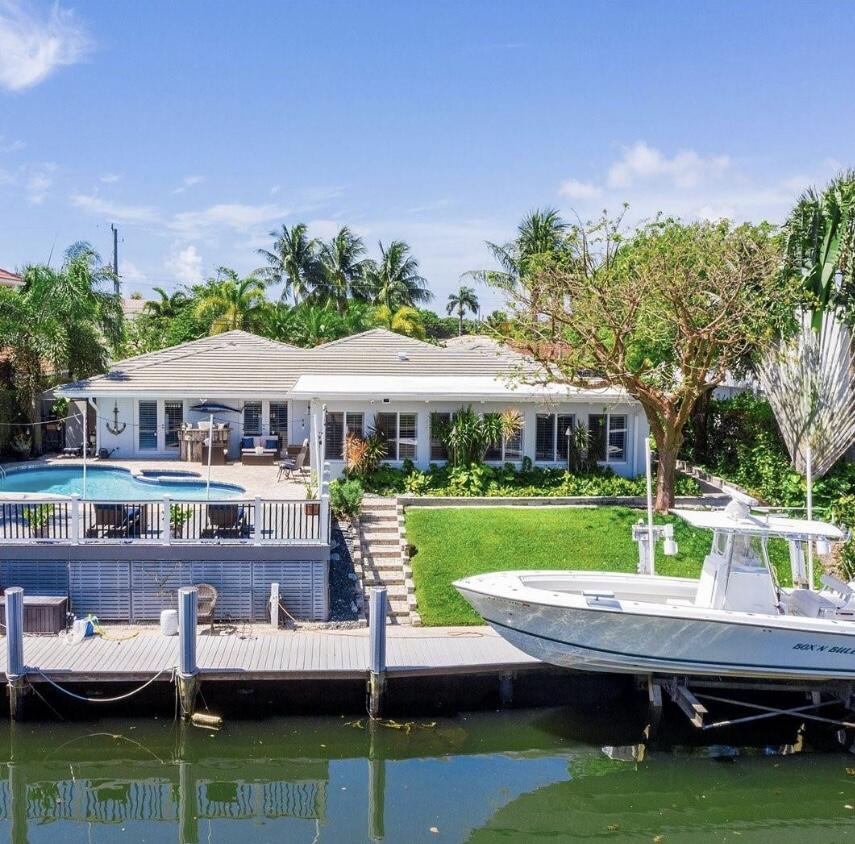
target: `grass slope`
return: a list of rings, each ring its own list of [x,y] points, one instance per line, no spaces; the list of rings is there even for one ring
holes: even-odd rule
[[[419,610],[424,624],[432,626],[482,623],[480,618],[450,584],[458,578],[491,571],[530,569],[566,569],[635,572],[637,563],[637,548],[631,537],[631,526],[645,515],[641,511],[619,507],[577,508],[545,507],[541,508],[409,508],[406,518],[407,539],[417,549],[412,561]],[[657,574],[696,577],[711,543],[711,532],[693,529],[677,518],[657,516],[656,522],[673,521],[680,554],[673,557],[664,557],[658,542],[656,562]],[[785,549],[775,548],[772,556],[782,582],[790,579]]]

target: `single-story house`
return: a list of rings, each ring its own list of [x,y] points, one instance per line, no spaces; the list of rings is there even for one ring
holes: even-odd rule
[[[239,459],[244,436],[276,435],[283,447],[309,441],[312,465],[317,468],[319,456],[329,462],[333,478],[344,469],[343,451],[346,434],[381,430],[389,443],[388,462],[396,466],[408,459],[421,468],[446,460],[445,448],[435,429],[436,413],[448,417],[465,405],[484,413],[516,409],[524,419],[521,430],[489,452],[487,462],[520,464],[526,456],[536,465],[559,466],[567,462],[567,428],[581,422],[604,444],[600,461],[621,475],[634,476],[643,472],[643,441],[649,430],[640,404],[618,389],[581,390],[554,383],[536,383],[540,374],[533,361],[494,342],[437,346],[378,328],[308,349],[299,348],[241,331],[232,331],[116,362],[107,373],[59,387],[56,392],[69,398],[87,401],[97,409],[96,444],[119,458],[176,457],[181,425],[207,420],[213,412],[217,422],[229,422],[229,457]]]
[[[17,274],[4,269],[0,266],[0,287],[8,287],[15,288],[23,286],[24,282],[23,278]]]

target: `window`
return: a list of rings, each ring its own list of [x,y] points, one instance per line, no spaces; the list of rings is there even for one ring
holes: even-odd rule
[[[609,414],[608,419],[608,444],[607,462],[624,462],[626,458],[627,417],[624,415],[615,415]]]
[[[157,418],[157,401],[139,401],[138,408],[138,446],[139,450],[156,450],[158,445]]]
[[[179,432],[183,423],[184,409],[183,401],[165,401],[164,405],[166,425],[165,436],[165,446],[168,448],[177,448],[179,444]]]
[[[375,428],[384,438],[387,444],[386,459],[394,461],[417,458],[417,413],[377,413],[375,417]]]
[[[536,425],[535,461],[547,461],[551,462],[555,460],[555,414],[537,414]]]
[[[345,416],[346,430],[346,436],[355,436],[361,438],[364,436],[364,415],[361,413],[347,412]]]
[[[627,416],[622,414],[617,415],[609,414],[593,414],[588,417],[590,435],[593,449],[599,462],[625,462],[626,456]]]
[[[287,402],[271,402],[269,406],[269,434],[279,436],[281,442],[287,444],[288,440],[288,407]]]
[[[498,444],[489,447],[485,456],[485,461],[504,462],[509,462],[521,460],[522,456],[522,443],[523,429],[521,425],[520,428],[509,436],[503,436],[501,440]]]
[[[246,402],[243,407],[243,436],[260,436],[262,432],[261,428],[262,408],[261,402]]]
[[[445,427],[449,425],[451,421],[451,413],[443,412],[436,412],[431,414],[430,456],[431,461],[448,459],[448,450],[442,435]]]
[[[344,455],[344,413],[340,412],[327,412],[325,420],[325,449],[324,460],[342,460]]]

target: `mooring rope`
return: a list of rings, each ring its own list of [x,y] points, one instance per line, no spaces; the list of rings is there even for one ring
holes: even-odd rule
[[[112,703],[127,699],[140,692],[150,685],[164,673],[168,671],[173,673],[172,681],[174,682],[175,666],[164,668],[140,686],[124,694],[110,698],[92,698],[74,693],[57,683],[45,674],[40,668],[36,667],[29,669],[42,677],[48,683],[59,691],[75,699],[89,703]]]

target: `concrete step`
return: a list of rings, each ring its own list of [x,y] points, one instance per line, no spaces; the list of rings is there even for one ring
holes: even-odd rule
[[[389,511],[396,512],[397,508],[397,502],[395,499],[377,498],[364,498],[361,507],[361,512],[376,511]]]
[[[368,556],[374,558],[380,558],[380,557],[401,559],[400,544],[391,545],[370,543],[362,546],[363,556]]]
[[[363,582],[366,589],[371,587],[384,586],[406,586],[406,578],[402,572],[366,572],[363,578]]]
[[[360,518],[361,523],[363,526],[367,524],[378,524],[393,525],[397,526],[398,522],[397,516],[394,511],[386,512],[375,512],[363,513]]]
[[[400,536],[396,528],[383,531],[373,530],[363,533],[362,537],[366,544],[386,545],[393,544],[398,545],[400,542]]]

